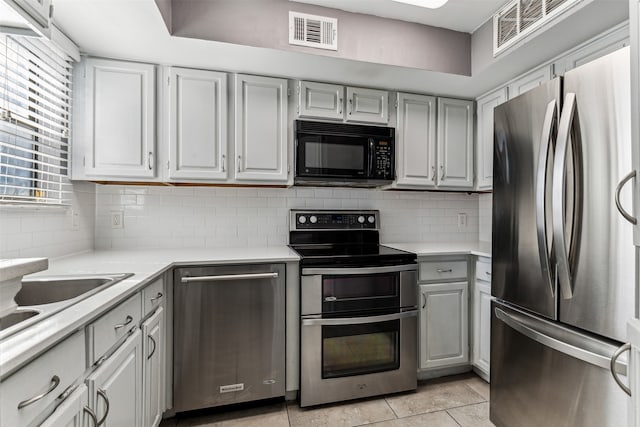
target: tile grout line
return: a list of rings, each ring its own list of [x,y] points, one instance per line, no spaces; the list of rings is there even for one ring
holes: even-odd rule
[[[445,411],[450,418],[459,426],[462,427],[462,423],[461,425],[456,418],[450,413],[449,414],[449,410],[445,410]],[[467,406],[469,405],[464,405]]]
[[[394,415],[397,418],[395,419],[400,419],[400,418],[393,408],[389,403],[386,397],[383,400],[391,410]]]

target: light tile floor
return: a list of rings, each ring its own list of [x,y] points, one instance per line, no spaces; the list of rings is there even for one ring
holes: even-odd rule
[[[300,408],[297,402],[279,403],[247,409],[214,413],[189,417],[185,416],[164,420],[160,427],[290,427],[307,426],[348,427],[366,425],[381,427],[409,427],[418,426],[441,427],[493,427],[489,419],[489,385],[473,374],[465,374],[435,380],[419,382],[417,391],[317,407],[306,409]]]

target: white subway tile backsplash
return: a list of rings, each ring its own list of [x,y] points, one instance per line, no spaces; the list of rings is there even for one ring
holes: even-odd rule
[[[260,188],[142,187],[113,185],[97,187],[94,198],[96,207],[95,224],[95,249],[122,248],[148,248],[256,246],[284,245],[288,243],[288,213],[290,209],[378,209],[381,213],[381,238],[382,242],[453,241],[477,241],[483,218],[479,211],[478,195],[461,193],[416,192],[337,188],[292,188],[288,189]],[[110,210],[123,210],[125,214],[125,229],[111,229],[109,214]],[[457,213],[467,213],[468,225],[462,228],[457,227]]]

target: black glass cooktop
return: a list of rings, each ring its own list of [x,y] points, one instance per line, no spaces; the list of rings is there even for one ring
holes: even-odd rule
[[[305,266],[313,265],[318,266],[375,266],[398,265],[416,262],[416,254],[380,245],[325,244],[327,245],[291,245],[292,249],[299,253],[302,258],[300,263]]]

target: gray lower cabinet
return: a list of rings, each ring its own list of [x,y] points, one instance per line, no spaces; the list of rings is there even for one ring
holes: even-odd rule
[[[419,369],[441,368],[465,364],[469,362],[468,330],[468,282],[462,281],[460,282],[425,284],[420,286],[421,301],[420,322],[420,347]]]
[[[87,379],[86,383],[89,389],[90,403],[93,410],[97,415],[100,421],[104,420],[100,425],[106,427],[118,427],[122,426],[137,427],[142,426],[142,373],[143,361],[141,331],[137,327],[121,346],[96,369]]]

